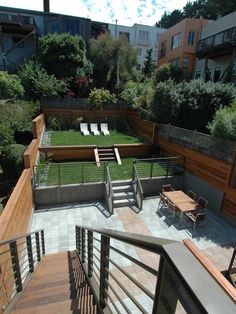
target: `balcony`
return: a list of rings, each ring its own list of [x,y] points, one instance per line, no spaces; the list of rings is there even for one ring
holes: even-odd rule
[[[208,57],[213,59],[218,57],[221,56],[229,54],[233,52],[233,48],[236,47],[236,27],[233,27],[221,32],[220,32],[201,40],[197,43],[196,54],[197,57],[201,59],[202,58]]]
[[[32,30],[36,28],[35,22],[33,17],[29,16],[21,15],[22,14],[4,12],[0,12],[0,24],[2,28],[5,33],[12,33],[13,30],[16,33],[25,33],[25,34]]]

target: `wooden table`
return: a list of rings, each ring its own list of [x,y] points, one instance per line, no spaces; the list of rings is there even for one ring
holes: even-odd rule
[[[200,208],[197,202],[195,201],[182,191],[171,191],[169,192],[163,192],[163,195],[172,202],[181,213],[181,220],[182,222],[183,213],[196,210]]]

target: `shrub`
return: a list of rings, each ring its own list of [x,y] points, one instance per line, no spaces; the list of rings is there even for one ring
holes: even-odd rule
[[[6,73],[8,72],[0,72],[0,98],[5,99],[19,98],[23,97],[24,93],[24,89],[21,83],[20,79],[17,75],[11,74]]]
[[[178,67],[174,66],[170,63],[165,63],[167,64],[163,64],[157,69],[156,70],[153,75],[153,79],[155,84],[166,81],[170,79],[171,79],[176,82],[178,82],[181,80],[182,76],[182,70]]]
[[[213,136],[222,138],[230,140],[236,141],[236,103],[235,101],[234,106],[226,108],[220,108],[216,113],[212,122],[208,124],[208,127],[210,131]]]
[[[11,127],[9,123],[5,121],[5,122],[0,120],[0,140],[1,138],[0,145],[0,150],[5,146],[9,145],[14,143],[14,131]]]
[[[28,98],[36,100],[46,96],[49,97],[55,97],[59,95],[59,94],[63,94],[66,90],[66,86],[65,82],[60,80],[56,79],[54,75],[49,75],[43,67],[37,61],[29,60],[24,64],[20,67],[19,74],[22,83],[26,91],[26,94]]]
[[[112,103],[116,103],[117,99],[116,100],[115,94],[111,94],[109,90],[103,88],[99,89],[95,88],[90,92],[89,97],[89,102],[92,108],[98,109],[102,109],[102,105],[110,102]]]
[[[171,123],[177,126],[189,129],[195,129],[199,131],[205,132],[209,131],[206,126],[210,120],[211,122],[217,109],[224,106],[229,106],[236,96],[236,90],[232,85],[219,83],[209,82],[205,83],[201,80],[196,80],[189,82],[184,82],[176,84],[172,81],[162,82],[157,84],[154,98],[152,106],[152,110],[158,123]]]
[[[13,145],[6,146],[2,151],[0,157],[0,161],[1,167],[4,173],[10,178],[18,178],[23,170],[24,168],[24,162],[23,155],[26,149],[25,146],[18,144],[11,144]]]

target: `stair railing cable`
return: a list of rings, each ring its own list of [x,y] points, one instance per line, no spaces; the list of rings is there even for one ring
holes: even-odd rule
[[[109,166],[109,165],[107,161],[104,165],[105,169],[105,176],[106,194],[107,204],[111,215],[114,211],[114,198],[112,186],[112,182],[110,173]]]
[[[133,169],[132,182],[134,190],[134,195],[136,203],[136,205],[141,212],[142,209],[144,195],[143,190],[140,179],[138,173],[136,165],[136,164],[135,160],[133,164]]]
[[[14,304],[14,302],[20,292],[21,292],[33,273],[36,269],[40,262],[42,257],[45,253],[44,230],[39,230],[28,234],[12,239],[5,241],[0,241],[0,313],[9,309],[11,309]]]
[[[189,313],[221,313],[225,306],[227,313],[235,313],[235,303],[225,294],[221,288],[196,258],[183,243],[171,240],[107,229],[93,228],[85,226],[75,226],[76,250],[95,297],[101,313],[129,313],[138,312],[147,314],[152,313],[176,313],[176,309]],[[217,299],[215,295],[221,295]]]

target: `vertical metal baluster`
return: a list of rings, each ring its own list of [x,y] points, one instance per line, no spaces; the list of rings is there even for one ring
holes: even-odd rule
[[[42,255],[46,254],[45,253],[45,245],[44,234],[44,230],[41,230],[41,239],[42,251]]]
[[[17,247],[17,243],[18,242],[14,241],[10,243],[10,249],[12,264],[14,276],[16,288],[17,292],[18,292],[22,291],[23,287],[22,286],[21,272],[20,268],[18,252]]]
[[[152,178],[153,174],[153,166],[154,162],[152,161],[151,165],[151,169],[150,178]]]
[[[87,241],[88,249],[88,276],[90,277],[92,276],[93,268],[93,233],[92,231],[88,231],[88,237]]]
[[[101,237],[101,247],[100,266],[100,305],[102,309],[104,309],[106,305],[105,301],[107,298],[106,292],[105,292],[108,288],[108,282],[107,284],[108,278],[108,272],[107,274],[106,267],[108,270],[109,266],[109,260],[106,258],[109,257],[110,245],[110,238],[107,237],[103,235]]]
[[[30,235],[26,237],[27,248],[28,258],[29,265],[29,269],[31,273],[34,272],[34,262],[33,258],[32,243],[31,235]]]
[[[61,186],[61,172],[60,163],[58,166],[58,176],[59,182],[59,186]]]
[[[82,263],[85,263],[85,229],[82,229],[82,242],[81,240],[82,246]]]
[[[39,233],[40,232],[36,232],[35,234],[36,244],[37,257],[38,263],[41,259],[40,248]]]

